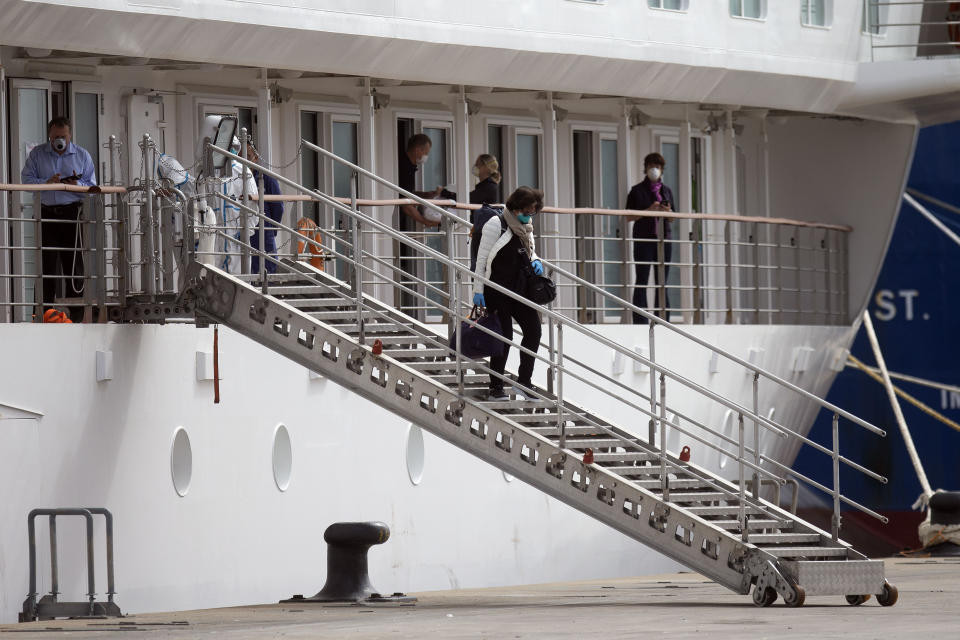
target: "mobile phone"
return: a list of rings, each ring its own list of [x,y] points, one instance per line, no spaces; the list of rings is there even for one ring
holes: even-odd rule
[[[77,174],[75,174],[70,176],[64,177],[62,177],[60,181],[62,183],[68,183],[72,180],[77,181],[75,180],[79,180],[81,176]]]

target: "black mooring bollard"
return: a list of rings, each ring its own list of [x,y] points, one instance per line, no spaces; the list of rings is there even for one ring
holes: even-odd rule
[[[954,491],[942,491],[934,494],[929,500],[930,518],[930,525],[954,526],[960,524],[960,492]],[[924,551],[933,556],[960,556],[960,546],[949,541],[945,541],[928,546]]]
[[[371,546],[386,542],[390,535],[389,527],[384,522],[355,522],[351,523],[334,523],[325,530],[324,539],[328,543],[326,581],[322,589],[312,597],[305,598],[301,595],[294,595],[291,599],[280,602],[355,602],[363,600],[415,602],[416,598],[408,597],[401,593],[395,593],[391,596],[381,596],[371,584],[368,572],[367,552]]]

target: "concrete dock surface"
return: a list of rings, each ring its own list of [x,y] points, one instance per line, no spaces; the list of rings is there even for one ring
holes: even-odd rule
[[[159,638],[201,638],[226,635],[233,639],[294,638],[589,638],[628,638],[651,637],[728,639],[799,638],[904,638],[919,637],[960,638],[960,558],[902,558],[886,560],[887,579],[899,589],[899,601],[892,607],[880,607],[875,598],[856,608],[837,596],[808,596],[802,608],[788,608],[779,599],[770,608],[756,608],[749,596],[738,595],[694,573],[508,587],[411,593],[420,599],[415,605],[379,604],[292,605],[274,604],[176,612],[130,614],[121,619],[66,620],[0,625],[0,634],[28,633],[30,638],[114,638],[127,633]],[[122,591],[116,598],[122,607]]]

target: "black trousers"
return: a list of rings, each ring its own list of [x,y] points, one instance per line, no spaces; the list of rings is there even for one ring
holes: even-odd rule
[[[83,228],[79,221],[82,211],[82,202],[53,206],[41,205],[42,222],[41,227],[43,248],[42,252],[43,302],[48,305],[55,302],[58,279],[47,276],[57,276],[57,265],[65,277],[64,281],[66,285],[65,297],[74,297],[82,294],[84,283],[84,271],[82,250],[83,244]]]
[[[513,320],[516,320],[523,332],[521,343],[523,347],[535,353],[538,349],[542,330],[540,317],[537,310],[489,288],[485,288],[484,295],[488,312],[498,315],[506,340],[513,340]],[[521,351],[517,380],[519,384],[530,387],[536,357]],[[500,375],[504,373],[509,351],[507,347],[501,357],[490,357],[490,368]],[[503,389],[504,380],[491,375],[489,385],[491,389]]]
[[[659,288],[661,284],[658,262],[658,242],[654,239],[647,240],[635,240],[633,250],[635,265],[635,286],[632,301],[634,305],[645,309],[649,309],[647,302],[647,284],[651,267],[653,267],[655,285]],[[670,242],[664,242],[664,283],[667,279],[672,246]],[[633,313],[633,324],[647,324],[647,319],[639,314]],[[667,315],[665,311],[657,314],[661,317]],[[657,300],[658,295],[655,291],[653,298]]]

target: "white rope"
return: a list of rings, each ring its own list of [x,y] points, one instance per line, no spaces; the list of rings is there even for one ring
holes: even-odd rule
[[[863,320],[871,346],[881,374],[888,397],[910,457],[924,492],[923,498],[928,498],[933,492],[926,475],[905,420],[876,337],[869,313],[869,309],[865,309],[863,313]]]
[[[960,386],[957,386],[899,373],[891,371],[888,371],[890,378],[931,388],[953,392],[960,393]],[[879,375],[880,372],[878,368],[859,363],[853,357],[845,364],[849,368],[861,368],[870,371]]]
[[[915,209],[925,217],[949,238],[958,245],[960,245],[960,237],[950,229],[934,215],[908,194],[904,193],[903,197],[905,201],[912,205]]]

